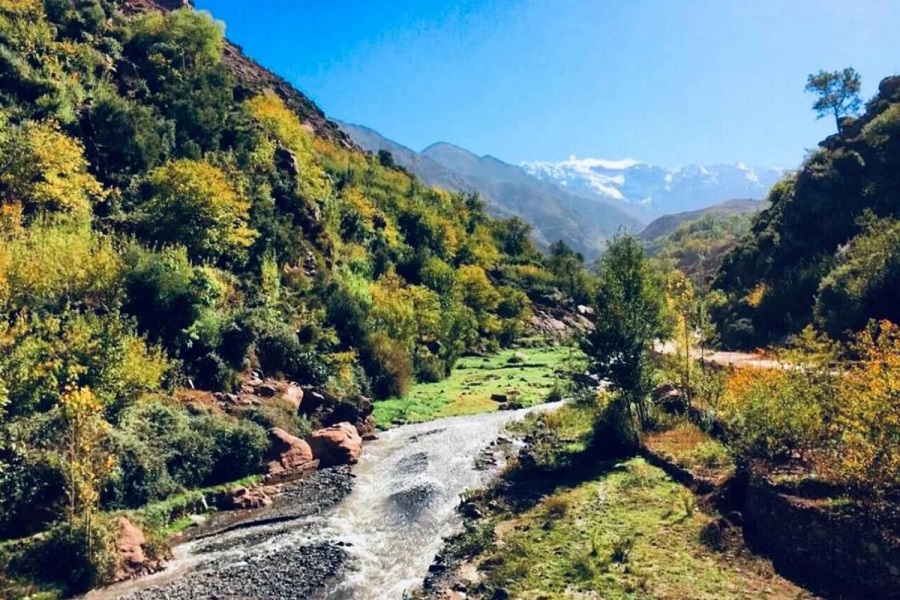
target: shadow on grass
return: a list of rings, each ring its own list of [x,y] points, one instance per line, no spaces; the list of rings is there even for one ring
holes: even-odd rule
[[[636,455],[636,449],[620,443],[611,443],[607,423],[599,421],[594,423],[584,448],[578,451],[565,451],[560,440],[554,438],[552,432],[538,431],[525,437],[527,446],[520,452],[516,465],[506,472],[488,493],[491,498],[502,499],[513,514],[523,513],[538,504],[545,496],[567,489],[572,489],[587,481],[624,469],[622,462]]]

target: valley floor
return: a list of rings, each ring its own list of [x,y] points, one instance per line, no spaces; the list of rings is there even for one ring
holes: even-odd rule
[[[451,541],[434,571],[441,574],[426,583],[425,596],[446,599],[478,598],[669,599],[808,599],[816,596],[776,573],[769,561],[750,552],[744,545],[740,528],[731,524],[706,505],[701,506],[694,493],[639,457],[616,460],[587,460],[589,432],[585,425],[590,422],[593,409],[569,405],[524,427],[537,463],[510,470],[498,486],[469,496],[466,513],[477,517],[467,522],[465,533]]]
[[[564,385],[574,370],[583,365],[583,355],[577,348],[561,345],[505,350],[488,356],[468,356],[461,358],[449,377],[439,382],[415,384],[406,398],[395,398],[375,403],[374,416],[379,427],[384,428],[399,424],[421,422],[445,417],[478,414],[508,408],[528,407],[547,401],[555,390]]]

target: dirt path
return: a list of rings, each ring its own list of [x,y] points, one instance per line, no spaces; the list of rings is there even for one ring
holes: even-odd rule
[[[758,353],[707,350],[702,355],[703,360],[708,363],[724,367],[747,368],[765,368],[776,369],[783,368],[784,364]],[[675,343],[669,342],[655,344],[653,349],[657,354],[671,355],[676,353]],[[694,349],[690,354],[697,359],[701,359],[701,351]]]

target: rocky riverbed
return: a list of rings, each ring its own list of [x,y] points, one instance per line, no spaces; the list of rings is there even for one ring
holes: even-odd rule
[[[354,478],[348,465],[320,470],[289,486],[270,506],[241,514],[221,513],[191,533],[191,540],[177,547],[174,559],[164,571],[155,575],[93,592],[86,597],[92,600],[118,599],[139,600],[161,599],[170,600],[217,598],[261,598],[284,599],[307,598],[339,574],[347,559],[345,542],[316,540],[317,534],[329,512],[352,491]]]
[[[218,516],[193,534],[192,539],[176,548],[176,556],[165,572],[93,593],[90,599],[169,600],[217,598],[308,598],[370,600],[398,599],[421,584],[445,537],[462,529],[462,518],[457,509],[463,491],[485,485],[503,464],[509,440],[496,441],[508,423],[531,409],[452,418],[400,427],[382,433],[367,445],[352,474],[349,467],[323,469],[286,489],[271,506],[247,512],[239,520]]]

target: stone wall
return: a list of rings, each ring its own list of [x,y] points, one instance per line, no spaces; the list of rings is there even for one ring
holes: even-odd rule
[[[876,522],[875,517],[851,505],[845,506],[789,495],[761,475],[751,475],[745,490],[743,511],[745,539],[754,550],[769,556],[780,573],[827,597],[855,599],[900,599],[900,535],[897,518],[881,515]]]

